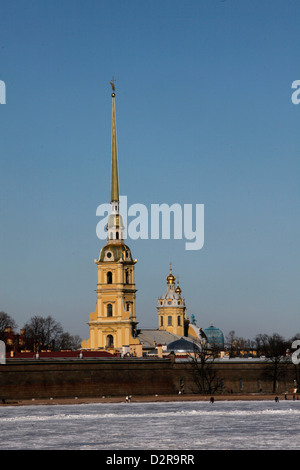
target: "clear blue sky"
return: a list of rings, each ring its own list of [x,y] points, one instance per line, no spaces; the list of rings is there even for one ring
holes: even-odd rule
[[[137,315],[140,327],[157,327],[156,299],[165,292],[170,260],[175,274],[179,276],[189,315],[194,314],[198,325],[206,329],[212,322],[226,334],[233,329],[239,337],[253,338],[258,333],[278,333],[288,338],[299,332],[299,201],[300,106],[291,103],[291,82],[300,79],[300,2],[296,0],[254,0],[250,1],[216,0],[130,0],[124,1],[80,0],[2,0],[0,19],[0,79],[6,83],[6,105],[0,105],[0,148],[1,170],[0,201],[0,308],[12,316],[20,327],[33,315],[52,315],[69,332],[88,339],[87,322],[96,302],[97,269],[94,263],[103,244],[96,236],[96,208],[110,198],[111,91],[109,81],[115,75],[118,148],[121,195],[127,195],[129,203],[205,204],[205,242],[202,251],[185,251],[184,240],[127,240],[136,259]]]

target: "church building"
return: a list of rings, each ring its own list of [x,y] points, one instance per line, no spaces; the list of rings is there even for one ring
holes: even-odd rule
[[[115,99],[115,88],[114,81],[112,81],[112,130],[111,153],[111,186],[110,209],[107,225],[107,242],[100,252],[99,258],[95,261],[98,271],[96,310],[89,315],[89,339],[82,341],[82,349],[92,350],[105,349],[122,353],[126,352],[139,356],[152,352],[159,346],[166,349],[168,344],[184,337],[199,343],[202,339],[200,329],[196,327],[194,322],[190,323],[187,316],[185,300],[182,293],[170,266],[170,271],[166,279],[167,283],[166,293],[159,298],[157,303],[158,323],[158,329],[139,329],[136,314],[135,265],[137,261],[133,257],[130,249],[124,241],[124,225],[122,216],[120,212],[116,120]]]
[[[112,138],[111,161],[111,197],[110,201],[111,207],[107,225],[107,243],[101,250],[98,260],[94,260],[98,269],[97,299],[95,311],[90,314],[90,319],[88,323],[90,330],[90,336],[88,340],[82,342],[82,348],[87,349],[107,348],[120,349],[125,345],[139,345],[140,342],[136,335],[136,329],[137,325],[135,307],[136,292],[134,275],[136,260],[134,260],[130,249],[124,242],[124,228],[123,219],[119,209],[119,185],[118,168],[115,103],[115,89],[114,82],[110,82],[113,90],[112,97]]]

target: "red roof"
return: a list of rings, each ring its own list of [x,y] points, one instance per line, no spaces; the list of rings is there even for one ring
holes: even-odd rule
[[[104,350],[94,351],[86,350],[82,351],[42,351],[38,353],[40,358],[79,358],[81,352],[82,352],[82,358],[103,357],[113,357],[116,356]],[[13,356],[11,356],[10,353],[5,354],[7,358],[36,358],[36,353],[30,351],[28,352],[15,352]]]

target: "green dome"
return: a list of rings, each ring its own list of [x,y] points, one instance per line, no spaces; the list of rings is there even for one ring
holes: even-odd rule
[[[211,325],[211,326],[203,330],[211,347],[216,346],[214,347],[224,348],[224,336],[221,330]]]

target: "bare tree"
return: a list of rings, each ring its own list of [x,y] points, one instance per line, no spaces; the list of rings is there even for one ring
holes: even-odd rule
[[[253,340],[246,339],[242,337],[237,337],[234,330],[231,330],[226,338],[226,348],[229,353],[229,357],[234,357],[238,356],[242,353],[244,354],[248,352],[252,351],[255,343]]]
[[[59,349],[59,344],[60,338],[63,332],[61,324],[55,320],[50,316],[45,318],[41,316],[34,316],[24,325],[25,335],[25,344],[26,348],[33,350],[35,352],[39,351],[43,349],[48,349],[55,350]]]
[[[13,318],[3,311],[1,311],[0,314],[0,340],[2,340],[5,342],[7,335],[7,329],[10,328],[14,331],[17,327],[17,323],[16,325],[15,321],[12,319]]]
[[[261,334],[257,335],[255,339],[257,345],[257,349],[259,353],[265,356],[268,361],[266,365],[265,374],[266,378],[272,379],[273,384],[272,389],[275,394],[277,381],[280,379],[285,379],[287,370],[286,369],[288,358],[286,354],[289,344],[283,337],[276,333],[271,336],[265,334]]]
[[[73,336],[68,333],[62,333],[61,337],[60,335],[58,346],[59,344],[59,349],[65,349],[76,350],[80,349],[81,345],[81,338],[77,335]]]
[[[189,355],[190,360],[192,377],[194,382],[196,386],[197,392],[201,394],[212,394],[222,389],[221,381],[218,377],[217,371],[214,365],[214,361],[218,356],[219,350],[216,348],[208,348],[205,344],[200,349],[195,347],[194,352]]]

